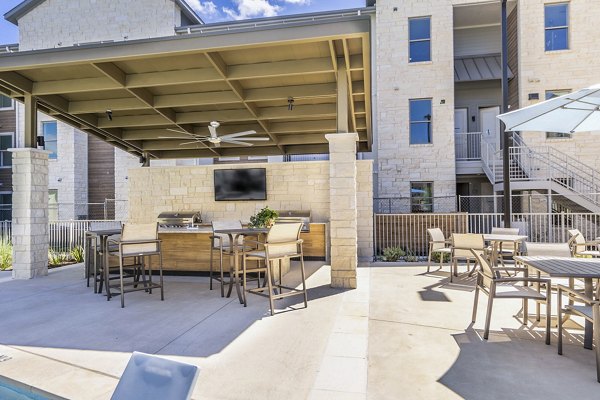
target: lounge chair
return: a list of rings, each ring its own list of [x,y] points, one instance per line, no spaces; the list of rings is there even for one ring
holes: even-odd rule
[[[190,400],[200,369],[196,366],[134,351],[122,375],[110,400]]]

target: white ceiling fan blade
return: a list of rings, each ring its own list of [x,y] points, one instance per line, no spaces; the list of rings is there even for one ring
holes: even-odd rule
[[[210,132],[211,136],[211,137],[216,138],[217,136],[216,128],[210,125],[209,124],[208,128]]]
[[[238,133],[227,134],[220,137],[222,138],[231,138],[249,135],[256,134],[256,131],[252,130],[248,130],[250,131],[236,132]]]
[[[189,142],[181,143],[178,145],[183,146],[181,145],[197,144],[200,142],[198,141],[193,141]]]
[[[245,146],[252,146],[252,144],[250,143],[240,141],[230,140],[226,140],[227,143],[240,145]]]
[[[190,137],[188,136],[161,136],[157,138],[160,139],[190,139]]]
[[[268,141],[271,139],[267,137],[243,137],[245,138],[240,138],[240,140],[249,141]],[[226,141],[230,139],[225,137],[220,137],[223,138],[221,139]]]

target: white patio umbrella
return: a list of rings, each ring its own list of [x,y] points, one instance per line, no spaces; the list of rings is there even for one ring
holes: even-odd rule
[[[568,133],[592,131],[600,131],[600,84],[565,95],[497,116],[504,122],[507,131],[542,131]]]

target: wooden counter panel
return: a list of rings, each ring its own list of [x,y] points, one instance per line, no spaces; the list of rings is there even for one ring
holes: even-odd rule
[[[207,232],[187,232],[183,233],[158,233],[161,240],[163,259],[163,269],[167,271],[198,271],[209,272],[210,250],[210,239],[211,233]],[[326,241],[326,224],[311,224],[311,231],[308,233],[302,233],[301,237],[304,241],[303,246],[305,257],[325,257]],[[215,251],[214,255],[216,259],[213,268],[218,271],[218,252]],[[229,270],[229,257],[224,257],[224,269]],[[152,257],[152,262],[153,268],[157,267],[158,257]]]

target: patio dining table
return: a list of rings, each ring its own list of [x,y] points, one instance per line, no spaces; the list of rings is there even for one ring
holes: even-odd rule
[[[516,256],[518,253],[518,246],[529,237],[525,235],[520,235],[498,234],[484,234],[483,236],[484,240],[490,242],[492,247],[492,261],[494,265],[497,265],[498,258],[500,250],[501,243],[512,243],[515,254]]]
[[[544,272],[552,278],[578,278],[584,280],[584,289],[585,295],[591,298],[593,297],[593,279],[600,279],[600,259],[594,258],[553,257],[531,256],[516,256],[515,261],[523,264],[536,270],[539,278],[540,272]],[[592,323],[585,321],[584,346],[587,349],[592,349],[593,333]]]
[[[85,231],[85,235],[93,238],[95,237],[100,243],[100,248],[102,255],[101,261],[104,277],[104,282],[106,287],[108,288],[109,271],[108,264],[108,238],[114,235],[117,235],[121,233],[121,229],[97,229],[93,230]],[[98,289],[97,282],[97,268],[96,255],[94,255],[94,293],[102,292],[102,288],[101,285]],[[109,300],[110,295],[106,296]]]
[[[233,271],[231,271],[231,279],[233,284],[235,285],[239,300],[242,305],[244,302],[243,295],[241,289],[239,279],[239,245],[237,244],[240,237],[249,236],[259,236],[269,232],[269,228],[245,228],[239,229],[222,229],[213,231],[216,234],[224,234],[229,236],[230,250],[234,255],[233,266]],[[232,285],[230,285],[227,297],[231,296]]]

